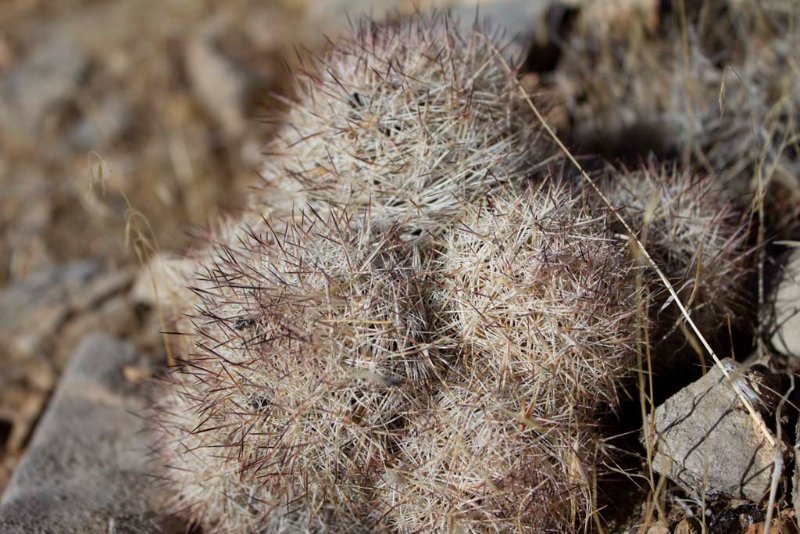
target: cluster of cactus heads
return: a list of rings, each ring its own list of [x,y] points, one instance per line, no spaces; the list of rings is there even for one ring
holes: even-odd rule
[[[533,120],[523,113],[514,72],[508,71],[498,39],[478,30],[465,37],[442,15],[421,15],[394,25],[365,24],[307,69],[284,128],[264,168],[265,179],[292,198],[292,208],[256,205],[199,259],[189,320],[182,326],[195,345],[164,384],[156,418],[157,447],[175,510],[212,531],[568,531],[596,520],[596,488],[607,454],[599,419],[618,407],[618,390],[635,371],[642,323],[659,322],[657,314],[639,315],[641,291],[651,293],[661,307],[667,300],[656,280],[630,252],[628,236],[620,235],[613,214],[594,191],[567,173],[553,174],[550,169],[563,165]],[[689,173],[644,168],[636,171],[607,170],[600,187],[640,234],[693,310],[702,310],[711,325],[738,292],[745,231],[731,202]]]
[[[542,414],[547,418],[596,412],[598,406],[616,404],[615,383],[628,369],[633,348],[635,309],[632,305],[633,269],[625,245],[610,231],[607,214],[585,193],[568,185],[547,183],[525,192],[499,195],[482,204],[473,205],[460,223],[448,234],[441,267],[443,308],[451,314],[452,330],[458,334],[467,367],[495,390],[518,383],[521,398],[532,398],[525,415]]]
[[[204,521],[226,530],[251,530],[305,521],[308,528],[318,524],[345,524],[368,513],[369,488],[390,460],[404,413],[413,412],[418,390],[425,389],[442,369],[444,353],[429,327],[431,320],[421,263],[424,250],[401,240],[396,227],[380,227],[369,219],[356,221],[332,214],[325,216],[300,211],[279,231],[269,226],[250,230],[237,247],[222,246],[197,288],[200,302],[194,322],[198,353],[183,374],[175,376],[175,390],[163,420],[172,447],[180,447],[169,460],[179,482],[178,502],[197,509]]]
[[[635,340],[635,309],[632,305],[632,264],[606,224],[607,215],[585,192],[566,185],[548,181],[524,191],[499,193],[484,202],[472,204],[443,239],[443,252],[435,270],[440,280],[435,300],[447,319],[446,330],[452,333],[459,354],[450,367],[446,385],[431,397],[430,413],[421,414],[402,443],[402,468],[394,470],[389,501],[398,507],[391,517],[399,531],[442,531],[456,527],[469,531],[530,529],[536,531],[557,529],[587,521],[592,512],[592,483],[602,445],[590,421],[605,407],[616,405],[616,383],[630,372]]]

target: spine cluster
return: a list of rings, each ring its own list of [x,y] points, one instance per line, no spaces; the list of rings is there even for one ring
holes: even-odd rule
[[[495,37],[478,30],[471,35],[460,35],[442,13],[423,20],[386,26],[365,22],[355,28],[352,37],[336,44],[325,59],[304,67],[296,88],[298,99],[290,103],[286,126],[271,145],[262,173],[268,182],[295,193],[294,202],[303,201],[318,210],[362,211],[368,207],[374,218],[400,221],[414,227],[435,230],[460,213],[466,205],[496,189],[521,181],[545,160],[545,145],[538,141],[539,135],[515,98],[514,83],[501,59],[502,46]]]

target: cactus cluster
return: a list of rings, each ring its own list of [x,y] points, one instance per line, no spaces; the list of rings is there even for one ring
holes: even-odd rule
[[[627,259],[625,247],[609,232],[606,213],[582,190],[547,180],[522,192],[506,192],[471,206],[445,237],[441,258],[437,264],[436,298],[456,343],[458,356],[449,369],[447,385],[430,397],[430,413],[421,414],[401,444],[403,463],[395,471],[389,501],[398,507],[392,523],[400,531],[442,531],[455,526],[472,532],[487,529],[513,530],[523,527],[537,531],[557,529],[589,520],[592,512],[592,483],[602,446],[591,419],[616,402],[616,383],[630,371],[635,341],[632,272],[636,267]]]
[[[402,427],[405,413],[414,412],[419,394],[440,372],[445,362],[440,340],[429,330],[431,310],[425,301],[427,282],[420,267],[425,251],[400,239],[398,228],[331,215],[297,212],[280,232],[269,226],[248,231],[236,247],[220,246],[217,258],[207,268],[193,325],[198,347],[183,373],[173,376],[175,391],[164,410],[165,445],[176,448],[168,458],[176,479],[177,501],[195,510],[202,520],[227,531],[271,530],[290,525],[347,524],[368,515],[369,489],[395,454],[397,430]]]
[[[641,323],[660,322],[657,312],[641,318],[637,302],[644,290],[663,306],[666,297],[645,265],[633,258],[611,212],[592,190],[557,168],[565,167],[517,98],[518,85],[501,57],[502,42],[478,29],[463,36],[445,15],[420,15],[393,25],[364,24],[306,70],[284,128],[263,168],[266,180],[293,200],[290,206],[270,207],[268,195],[259,195],[251,209],[200,256],[184,330],[195,344],[162,386],[156,413],[157,448],[176,511],[214,532],[343,531],[565,531],[596,521],[596,488],[609,454],[599,420],[619,405],[619,390],[635,371]],[[636,228],[693,309],[713,319],[728,310],[738,289],[744,234],[734,204],[690,173],[648,168],[627,171],[608,168],[599,185]]]

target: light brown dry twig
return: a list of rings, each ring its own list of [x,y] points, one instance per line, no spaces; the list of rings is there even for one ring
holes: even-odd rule
[[[147,269],[155,299],[155,307],[158,320],[163,333],[169,330],[160,291],[157,282],[157,278],[153,272],[150,260],[160,248],[155,232],[148,218],[139,210],[134,207],[131,200],[118,180],[114,180],[114,184],[126,205],[124,234],[125,248],[133,251],[140,266]],[[90,172],[89,191],[93,191],[95,183],[100,185],[102,197],[106,192],[106,184],[114,174],[106,161],[99,153],[92,151],[88,156]],[[171,344],[167,341],[167,334],[161,334],[168,366],[172,367],[176,363]]]

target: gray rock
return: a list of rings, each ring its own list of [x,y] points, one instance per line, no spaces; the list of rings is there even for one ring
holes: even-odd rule
[[[154,534],[173,533],[177,534],[185,531],[183,525],[174,519],[166,516],[150,512],[143,514],[128,514],[112,518],[109,523],[108,534]]]
[[[86,284],[104,270],[101,262],[93,260],[86,260],[34,273],[25,280],[0,291],[0,324],[9,323],[18,315],[18,308],[24,306],[32,307],[48,304],[56,304],[66,298],[70,290]]]
[[[139,359],[132,346],[107,335],[93,335],[84,340],[74,354],[50,405],[36,430],[29,448],[14,474],[0,504],[0,532],[106,532],[114,520],[119,532],[119,518],[159,512],[158,484],[148,476],[148,452],[143,418],[145,403],[141,389],[125,380],[124,367],[136,365]]]
[[[501,28],[512,44],[502,51],[510,58],[518,58],[533,38],[535,28],[549,2],[545,0],[496,0],[489,2],[474,0],[456,0],[445,5],[458,23],[461,31],[469,31],[478,14],[481,20],[489,21],[492,28]],[[306,12],[308,27],[319,29],[325,35],[338,33],[347,29],[351,21],[366,16],[378,21],[412,13],[411,8],[414,4],[399,0],[334,0],[327,2],[310,2]]]
[[[776,451],[768,442],[737,396],[732,385],[716,365],[702,378],[675,394],[656,409],[655,418],[656,423],[653,465],[654,470],[668,477],[696,496],[721,494],[758,501],[769,492],[773,464]],[[722,362],[736,377],[735,381],[752,399],[757,399],[758,385],[745,378],[732,360],[727,359]]]
[[[306,11],[307,23],[310,27],[320,29],[322,33],[339,32],[347,29],[351,20],[356,20],[360,17],[368,16],[375,20],[381,20],[398,12],[402,8],[403,0],[333,0],[325,2],[309,2]]]
[[[544,0],[500,0],[491,2],[480,2],[464,1],[450,9],[454,16],[458,19],[462,29],[468,29],[475,19],[477,13],[481,19],[488,22],[491,27],[501,28],[510,41],[510,45],[503,51],[507,57],[515,60],[520,59],[531,43],[537,36],[536,32],[541,30],[543,15],[549,3]]]
[[[773,347],[788,357],[791,363],[800,365],[800,254],[796,250],[789,258],[781,274],[781,279],[770,301],[772,307],[775,330],[771,338]]]
[[[102,262],[88,260],[35,273],[23,281],[0,291],[0,347],[6,351],[6,355],[13,359],[20,359],[37,355],[43,351],[46,338],[54,333],[71,312],[73,296],[81,293],[83,289],[103,272]]]
[[[70,129],[67,136],[74,148],[81,151],[96,150],[106,147],[122,138],[132,125],[133,121],[133,110],[130,102],[120,95],[113,95],[103,99],[92,108],[89,113]]]
[[[65,324],[92,318],[101,326],[118,332],[125,329],[125,323],[130,324],[133,319],[119,316],[120,309],[112,310],[110,304],[116,296],[124,296],[133,282],[135,272],[130,269],[120,269],[106,273],[102,262],[89,260],[74,263],[35,273],[25,280],[0,291],[0,348],[7,357],[7,362],[18,362],[45,355],[61,355],[64,349],[70,350],[75,346],[65,342],[69,336],[58,335]],[[0,360],[0,388],[8,378],[9,374]],[[104,321],[107,311],[117,315],[108,317],[109,321]]]

